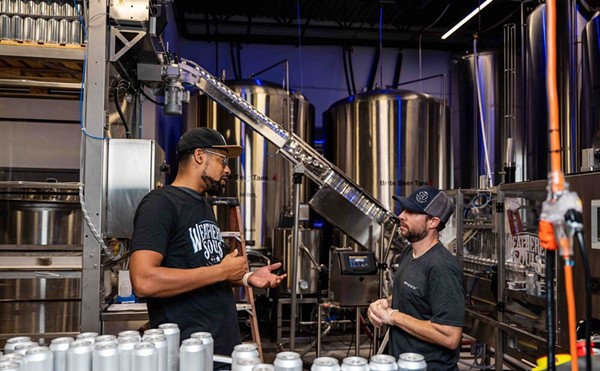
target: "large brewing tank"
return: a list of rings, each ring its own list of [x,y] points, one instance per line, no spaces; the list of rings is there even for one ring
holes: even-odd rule
[[[478,52],[478,59],[472,54],[454,57],[452,65],[453,87],[452,115],[453,129],[454,173],[454,188],[478,188],[480,184],[480,176],[487,175],[486,162],[481,124],[481,116],[477,99],[476,58],[478,61],[479,87],[489,164],[494,185],[499,184],[499,172],[503,170],[504,160],[502,153],[503,134],[501,129],[503,117],[502,107],[501,76],[500,55],[494,51]]]
[[[406,195],[419,186],[429,184],[441,188],[447,188],[450,184],[450,173],[451,155],[449,149],[450,133],[444,110],[440,101],[427,95],[403,90],[379,90],[359,94],[336,102],[323,114],[324,124],[326,153],[330,160],[366,191],[388,208],[398,213],[400,209],[398,203],[393,201],[392,195]]]
[[[244,147],[241,157],[230,161],[231,174],[226,195],[239,198],[242,210],[245,239],[248,247],[258,249],[272,249],[272,231],[281,225],[281,218],[290,213],[293,208],[292,179],[292,169],[290,163],[278,152],[278,148],[233,115],[219,107],[216,102],[204,96],[198,96],[197,126],[206,126],[220,131],[225,137],[228,143],[238,143]],[[226,85],[270,118],[309,143],[313,142],[314,107],[302,94],[294,92],[290,93],[279,85],[257,79],[226,81]],[[304,180],[300,200],[303,204],[308,201],[308,189],[311,183]],[[222,220],[227,220],[226,215],[217,215]]]
[[[588,148],[593,147],[600,150],[600,41],[600,13],[596,13],[586,25],[582,36],[583,46],[583,64],[582,93],[583,101],[581,113],[582,115],[582,131],[581,136],[582,148]]]

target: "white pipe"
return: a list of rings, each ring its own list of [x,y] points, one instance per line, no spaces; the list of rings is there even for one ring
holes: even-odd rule
[[[480,85],[479,70],[479,63],[477,49],[477,40],[478,39],[474,38],[473,43],[473,48],[475,68],[476,82],[476,90],[478,101],[478,105],[480,117],[481,132],[483,141],[485,161],[488,180],[488,186],[493,187],[493,181],[491,175],[491,169],[489,159],[485,126],[484,121],[483,109],[481,93]]]

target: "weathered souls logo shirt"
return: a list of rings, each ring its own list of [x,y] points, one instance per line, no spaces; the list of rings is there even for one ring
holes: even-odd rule
[[[190,238],[193,248],[193,254],[201,253],[207,261],[207,265],[213,265],[218,263],[223,259],[224,253],[223,249],[224,244],[220,229],[217,225],[209,221],[204,221],[206,222],[199,223],[188,229]]]

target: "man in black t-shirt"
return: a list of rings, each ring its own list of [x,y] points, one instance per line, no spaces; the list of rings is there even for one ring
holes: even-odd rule
[[[424,356],[429,370],[458,370],[457,365],[465,316],[463,274],[456,259],[439,241],[439,233],[444,227],[454,209],[453,203],[446,194],[431,186],[424,186],[419,188],[408,197],[393,197],[404,206],[400,217],[402,234],[412,245],[402,252],[398,269],[394,278],[392,296],[375,301],[369,306],[368,315],[373,326],[379,327],[385,324],[390,326],[390,336],[389,353],[395,357],[408,352],[418,353]]]
[[[277,276],[271,272],[281,267],[281,263],[265,266],[251,273],[247,271],[248,265],[245,257],[239,256],[237,250],[228,252],[213,212],[202,194],[221,195],[224,191],[230,171],[228,160],[241,154],[241,146],[228,145],[220,132],[207,128],[195,128],[185,133],[180,139],[177,152],[179,164],[177,177],[172,184],[151,192],[143,198],[136,211],[130,265],[132,285],[137,296],[147,298],[150,327],[156,327],[162,323],[176,323],[180,326],[182,340],[188,338],[191,333],[202,331],[210,332],[214,339],[214,354],[230,355],[235,345],[241,342],[234,296],[232,286],[250,285],[258,288],[277,287],[285,276]]]

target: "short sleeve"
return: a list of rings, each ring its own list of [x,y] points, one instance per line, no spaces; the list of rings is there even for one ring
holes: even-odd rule
[[[460,327],[464,326],[465,309],[464,308],[464,300],[465,294],[461,274],[450,266],[445,266],[445,272],[439,272],[430,280],[429,295],[429,301],[432,315],[431,321],[438,324],[454,326]]]
[[[134,217],[134,230],[132,240],[132,252],[140,250],[150,250],[155,251],[165,256],[169,242],[170,233],[174,226],[176,210],[170,201],[165,197],[157,193],[153,192],[145,196],[139,204]]]

